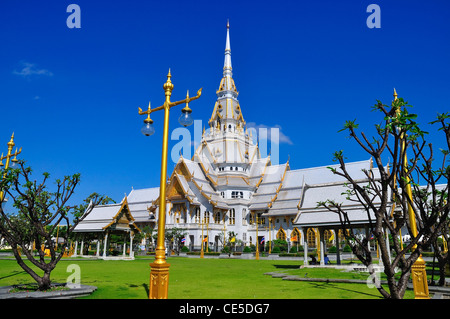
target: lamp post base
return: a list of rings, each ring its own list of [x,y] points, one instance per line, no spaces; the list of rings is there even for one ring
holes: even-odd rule
[[[415,299],[430,299],[429,294],[427,278],[425,267],[425,262],[421,254],[411,268],[411,273],[413,284],[414,289]]]
[[[168,299],[168,294],[169,272],[169,268],[170,264],[164,263],[150,263],[151,271],[150,276],[149,299]]]

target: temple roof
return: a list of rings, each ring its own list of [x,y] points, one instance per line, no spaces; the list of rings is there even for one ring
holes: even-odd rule
[[[134,218],[129,209],[127,198],[125,197],[120,204],[100,205],[94,207],[87,215],[86,213],[82,216],[81,220],[75,228],[73,232],[103,232],[107,230],[122,231],[130,232],[128,231],[140,232],[140,229],[136,226]]]

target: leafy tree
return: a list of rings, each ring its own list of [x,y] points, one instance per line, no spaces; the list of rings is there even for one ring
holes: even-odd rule
[[[346,168],[343,151],[334,152],[334,160],[340,163],[339,169],[331,168],[332,172],[346,178],[348,190],[342,194],[348,199],[358,202],[364,207],[370,222],[370,236],[356,236],[353,231],[351,221],[343,204],[330,200],[319,202],[318,206],[323,206],[339,215],[343,229],[349,229],[344,235],[353,252],[364,265],[368,266],[372,265],[372,257],[367,244],[373,234],[379,246],[389,288],[389,292],[380,285],[376,287],[385,298],[403,298],[411,272],[411,268],[422,252],[436,242],[437,238],[443,234],[448,241],[448,220],[450,204],[447,200],[450,180],[450,167],[446,159],[450,146],[450,126],[447,122],[448,114],[438,114],[438,119],[433,124],[440,123],[446,138],[447,149],[442,151],[444,158],[441,165],[437,168],[432,165],[435,158],[432,145],[425,140],[426,132],[422,130],[416,121],[417,115],[408,112],[408,103],[401,98],[393,100],[390,108],[378,100],[372,110],[382,112],[383,124],[375,125],[376,135],[370,140],[363,132],[357,134],[358,125],[355,120],[346,122],[342,131],[347,131],[352,139],[373,158],[375,168],[364,172],[366,179],[364,185],[350,175]],[[406,225],[411,237],[410,243],[402,247],[400,243],[400,229]],[[392,247],[395,252],[395,257],[391,259],[388,249],[383,228],[387,229],[393,238]],[[415,217],[418,232],[415,237],[411,226],[410,211]],[[391,162],[387,166],[383,161],[387,156]],[[396,269],[400,269],[400,276],[396,279]],[[405,254],[413,249],[410,255]],[[373,267],[368,268],[373,272]]]
[[[80,173],[55,180],[55,190],[50,190],[46,184],[50,176],[49,172],[44,174],[41,182],[32,179],[32,169],[25,166],[25,161],[19,161],[19,168],[9,168],[3,172],[0,182],[0,189],[8,199],[12,200],[13,212],[7,213],[0,205],[0,232],[11,247],[18,264],[25,271],[38,283],[39,290],[48,290],[51,285],[50,274],[60,260],[67,246],[69,237],[78,223],[78,217],[71,223],[71,218],[74,213],[86,210],[84,204],[80,205],[70,206],[69,201],[80,181]],[[89,198],[90,204],[86,211],[85,217],[97,205],[103,202],[108,197],[92,194]],[[63,223],[66,229],[58,235],[64,239],[64,243],[58,247],[58,252],[52,239],[56,231],[56,227]],[[35,269],[25,263],[24,257],[44,273],[39,274]],[[34,257],[33,246],[36,248],[38,256]],[[50,255],[46,260],[45,252],[47,248]]]
[[[179,228],[173,227],[175,228],[167,229],[165,232],[165,236],[166,240],[173,244],[172,245],[172,246],[176,253],[179,254],[181,247],[181,241],[187,234],[186,230],[181,228]]]

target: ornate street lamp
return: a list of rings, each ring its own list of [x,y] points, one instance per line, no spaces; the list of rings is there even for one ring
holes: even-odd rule
[[[3,178],[7,177],[6,176],[6,171],[10,166],[14,168],[18,161],[17,159],[17,155],[21,153],[22,149],[16,150],[13,154],[12,151],[15,145],[14,140],[14,133],[13,133],[10,140],[7,144],[8,148],[7,155],[3,157],[3,152],[0,158],[0,170],[4,165],[4,169]],[[0,204],[3,202],[4,198],[4,192],[0,190]],[[5,158],[6,160],[5,164],[2,163]],[[12,160],[11,157],[15,157]]]
[[[188,106],[189,102],[198,99],[201,95],[202,88],[198,90],[197,95],[193,97],[189,97],[189,93],[187,93],[186,99],[174,102],[170,101],[171,94],[174,86],[171,81],[171,74],[169,69],[167,80],[163,86],[165,93],[165,101],[163,105],[151,110],[150,102],[147,112],[139,108],[139,115],[148,115],[144,122],[144,126],[140,131],[147,136],[154,134],[155,130],[153,126],[153,121],[150,117],[151,113],[164,109],[164,126],[162,150],[160,189],[160,199],[158,221],[157,243],[154,262],[150,264],[151,268],[149,294],[149,298],[154,299],[168,299],[168,294],[169,266],[166,262],[165,251],[165,226],[166,204],[166,186],[167,166],[168,146],[169,124],[169,112],[172,107],[186,102],[186,106],[182,110],[182,114],[179,119],[180,124],[186,127],[193,123],[191,115],[192,110]]]

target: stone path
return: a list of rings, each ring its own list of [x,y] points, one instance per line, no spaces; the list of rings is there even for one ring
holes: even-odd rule
[[[94,286],[84,285],[80,285],[80,288],[72,288],[68,290],[59,290],[46,292],[34,291],[29,291],[10,293],[8,292],[12,289],[16,286],[6,286],[0,287],[0,299],[71,299],[89,295],[98,288]]]
[[[350,279],[334,278],[314,278],[302,277],[295,275],[289,275],[285,273],[277,272],[268,272],[263,275],[269,275],[273,278],[280,278],[283,280],[295,281],[314,282],[323,282],[330,283],[328,282],[341,283],[350,283],[367,284],[367,280]],[[435,299],[450,299],[450,287],[429,286],[429,291],[433,296],[430,298]],[[412,283],[408,283],[408,289],[413,289]],[[381,281],[381,284],[387,285],[387,281]]]

